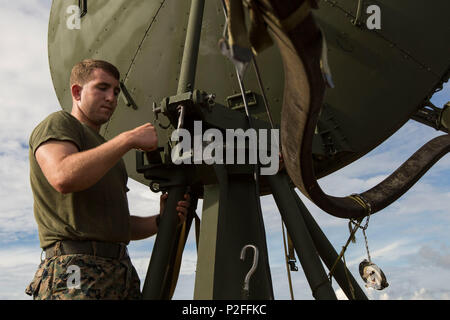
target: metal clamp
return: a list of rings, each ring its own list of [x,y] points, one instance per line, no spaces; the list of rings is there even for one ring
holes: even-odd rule
[[[289,259],[288,262],[289,266],[291,271],[298,271],[298,268],[296,264],[296,260],[294,259]]]

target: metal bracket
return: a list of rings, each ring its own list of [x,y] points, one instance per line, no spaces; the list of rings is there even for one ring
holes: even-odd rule
[[[316,150],[322,150],[322,152],[318,151],[317,155],[331,158],[338,153],[343,152],[353,152],[353,151],[348,144],[347,139],[344,134],[340,128],[340,124],[336,120],[331,107],[326,104],[325,103],[321,111],[321,115],[317,125],[315,135],[318,136],[314,138],[313,143],[316,147]]]
[[[163,98],[158,108],[154,102],[153,106],[153,112],[155,115],[155,119],[158,120],[159,113],[163,114],[169,118],[174,127],[178,127],[179,122],[180,118],[179,116],[180,106],[183,106],[184,108],[185,115],[195,114],[202,117],[202,113],[200,111],[201,108],[206,108],[210,111],[215,104],[215,94],[209,94],[203,91],[199,90],[193,90],[191,93],[191,91],[170,97]],[[168,128],[169,124],[164,128]]]
[[[450,129],[450,101],[446,103],[441,112],[439,121],[442,129],[443,126],[447,131]]]
[[[296,271],[294,272],[298,271],[298,268],[296,264],[296,260],[294,259],[289,259],[288,262],[289,266],[291,271]]]
[[[171,162],[167,159],[162,160],[161,152],[165,152],[163,157],[170,155],[169,146],[164,147],[160,147],[156,150],[151,152],[145,152],[136,150],[136,171],[144,175],[145,179],[150,180],[150,188],[153,192],[166,191],[171,187],[178,186],[187,185],[187,179],[192,179],[192,172],[182,165],[167,165]],[[145,163],[145,157],[147,157],[148,163]]]
[[[135,110],[139,109],[135,102],[128,90],[126,86],[123,81],[120,81],[120,86],[123,96],[125,102],[128,107],[132,107]]]
[[[242,95],[241,93],[227,97],[226,100],[229,108],[233,110],[239,110],[245,108],[245,106]],[[257,106],[257,98],[255,93],[249,90],[248,89],[245,93],[249,108],[251,106]]]
[[[427,101],[416,113],[411,116],[411,119],[417,121],[433,128],[444,132],[449,134],[449,129],[445,125],[445,114],[449,112],[447,111],[448,107],[448,103],[442,110],[429,101]]]

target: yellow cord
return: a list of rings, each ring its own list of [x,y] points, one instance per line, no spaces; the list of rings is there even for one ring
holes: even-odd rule
[[[288,260],[289,259],[286,244],[286,238],[285,234],[284,225],[283,221],[281,220],[282,233],[284,249],[286,263],[286,267],[288,279],[289,286],[291,298],[291,300],[294,300],[293,290],[292,285],[292,281],[289,267]]]

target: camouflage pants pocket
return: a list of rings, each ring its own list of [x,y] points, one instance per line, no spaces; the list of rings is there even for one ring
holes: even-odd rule
[[[27,287],[25,291],[26,294],[32,296],[34,300],[49,299],[51,295],[53,271],[53,266],[52,259],[48,259],[50,260],[45,260],[41,262],[37,270],[33,279]]]
[[[121,261],[110,259],[85,255],[74,254],[70,255],[57,256],[42,263],[34,279],[27,289],[27,293],[32,291],[35,299],[73,300],[74,299],[92,300],[105,299],[109,300],[124,299],[140,299],[141,295],[140,290],[140,281],[134,268],[128,258]]]
[[[42,274],[44,269],[42,267],[43,262],[39,265],[38,269],[35,274],[33,279],[30,284],[29,284],[25,290],[25,293],[28,295],[33,297],[34,298],[37,294],[39,290],[42,279]]]

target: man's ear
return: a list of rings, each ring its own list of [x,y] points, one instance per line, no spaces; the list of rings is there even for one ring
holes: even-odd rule
[[[81,86],[78,84],[74,84],[71,86],[71,90],[72,98],[77,101],[80,101],[81,99],[82,86]]]

